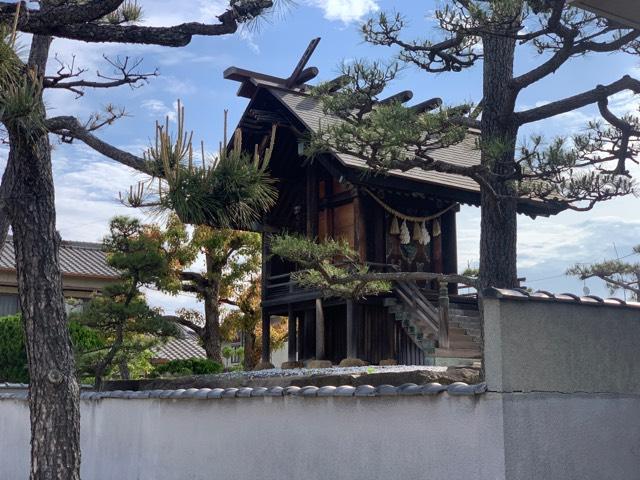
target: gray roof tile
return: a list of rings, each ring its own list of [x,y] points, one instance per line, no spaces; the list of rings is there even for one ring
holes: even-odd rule
[[[277,98],[308,128],[316,133],[320,127],[340,121],[339,119],[326,115],[323,111],[319,100],[304,94],[276,88],[267,89]],[[415,168],[405,172],[397,170],[391,170],[390,175],[426,183],[475,192],[479,192],[479,185],[468,177],[432,171],[426,171]],[[480,165],[480,151],[476,146],[477,135],[471,132],[464,141],[450,147],[434,151],[432,155],[435,159],[462,166]],[[352,155],[336,154],[336,158],[342,163],[347,166],[360,169],[368,169],[366,162]]]
[[[106,254],[102,249],[102,245],[97,243],[74,242],[70,241],[62,241],[60,249],[60,267],[64,275],[115,278],[119,277],[118,271],[109,266],[106,261]],[[15,254],[13,238],[9,236],[0,251],[0,269],[7,270],[15,270]]]
[[[541,291],[530,293],[523,289],[509,289],[489,288],[484,291],[484,296],[488,298],[496,298],[516,300],[535,301],[545,301],[568,302],[586,305],[620,307],[625,307],[640,308],[640,302],[628,301],[617,298],[610,298],[604,299],[594,295],[580,296],[570,293],[555,294],[545,291]]]
[[[255,388],[247,387],[222,389],[196,388],[169,390],[131,391],[82,392],[81,399],[87,401],[95,401],[103,399],[199,399],[244,398],[268,396],[279,397],[286,395],[306,397],[344,397],[418,395],[433,395],[444,392],[454,396],[473,396],[485,393],[488,389],[485,383],[471,385],[461,382],[457,382],[447,386],[436,383],[420,385],[410,383],[399,386],[383,385],[376,387],[369,385],[363,385],[355,387],[349,385],[316,387],[317,386],[295,387],[274,387],[270,388],[260,387]],[[5,387],[0,383],[0,400],[27,400],[28,392],[27,388],[18,389]]]
[[[200,345],[200,341],[197,335],[189,329],[185,327],[180,327],[181,331],[181,338],[172,338],[165,343],[152,349],[153,361],[161,361],[184,360],[194,358],[198,358],[202,359],[207,358],[205,349]]]

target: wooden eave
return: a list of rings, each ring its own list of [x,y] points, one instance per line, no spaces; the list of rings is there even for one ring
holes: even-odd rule
[[[361,168],[355,168],[342,162],[339,156],[329,153],[318,157],[319,163],[336,178],[342,177],[349,182],[357,186],[371,186],[383,189],[388,189],[411,193],[417,193],[428,197],[441,199],[473,206],[480,206],[480,193],[478,189],[469,189],[458,186],[452,187],[444,185],[397,175],[392,172],[386,175],[369,173]],[[250,101],[241,118],[239,126],[249,120],[248,115],[261,95],[267,95],[269,99],[282,107],[279,113],[286,116],[288,127],[301,134],[308,133],[309,129],[289,106],[272,93],[271,89],[288,90],[272,84],[284,80],[268,75],[258,74],[257,82],[251,83],[255,88],[252,92]],[[518,212],[531,217],[556,215],[566,208],[562,205],[530,199],[520,199],[518,203]],[[225,71],[225,78],[242,81],[255,73],[252,72],[233,67]],[[240,89],[248,93],[250,87],[245,87],[246,80]],[[299,95],[304,94],[303,90],[291,92]],[[265,130],[269,129],[272,125],[265,125]]]

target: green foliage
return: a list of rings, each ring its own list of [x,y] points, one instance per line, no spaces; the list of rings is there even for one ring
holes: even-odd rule
[[[29,378],[26,350],[22,323],[20,315],[0,317],[0,382],[29,383]],[[75,354],[81,356],[85,352],[103,348],[104,342],[99,333],[90,328],[71,321],[68,326]]]
[[[6,125],[20,128],[32,135],[44,132],[44,128],[41,118],[42,107],[40,100],[40,94],[43,85],[33,72],[29,71],[24,76],[23,71],[25,67],[19,57],[19,48],[16,44],[15,32],[10,29],[5,25],[0,25],[0,122]]]
[[[299,265],[302,269],[292,274],[292,278],[302,286],[306,288],[321,290],[325,296],[336,296],[348,298],[357,298],[389,291],[392,287],[388,282],[351,280],[354,275],[361,276],[369,274],[369,267],[361,262],[358,255],[345,241],[332,239],[319,243],[301,236],[285,234],[273,237],[271,243],[271,247],[273,254]]]
[[[273,128],[270,145],[261,153],[257,145],[252,156],[242,150],[242,139],[240,129],[234,136],[234,145],[232,149],[221,148],[217,156],[207,163],[203,147],[202,166],[194,165],[192,133],[186,133],[184,126],[184,107],[179,104],[176,135],[170,131],[168,118],[165,125],[156,124],[156,142],[144,154],[152,170],[161,178],[157,201],[153,204],[156,209],[177,215],[183,223],[194,225],[205,225],[216,228],[247,229],[275,204],[277,193],[273,180],[267,172],[277,130]],[[128,200],[132,206],[144,206],[142,194],[137,197],[131,194]]]
[[[244,357],[244,349],[242,346],[236,347],[228,346],[227,344],[222,350],[222,354],[225,359],[229,360],[234,357],[238,357],[242,360]]]
[[[20,315],[0,318],[0,382],[28,383],[29,379],[23,329],[20,317]]]
[[[125,0],[119,8],[113,12],[105,16],[102,20],[104,22],[111,25],[119,25],[124,23],[139,22],[142,20],[143,14],[142,6],[138,4],[137,0]]]
[[[636,193],[636,182],[631,178],[625,166],[627,157],[633,160],[640,152],[640,142],[629,140],[626,157],[620,158],[617,145],[620,143],[619,132],[614,128],[595,121],[589,123],[586,131],[569,137],[557,137],[547,142],[540,136],[534,136],[530,142],[522,145],[517,162],[522,170],[518,191],[521,196],[554,200],[567,199],[593,203],[618,196]],[[623,119],[635,128],[640,130],[640,118],[628,115]],[[614,170],[609,170],[606,161],[619,160]]]
[[[215,374],[220,373],[224,370],[222,365],[209,359],[191,358],[192,359],[178,360],[173,360],[166,363],[155,368],[153,375],[162,376],[170,375],[175,376],[198,375]]]
[[[324,113],[336,120],[326,122],[311,138],[305,153],[311,157],[331,150],[353,155],[366,161],[372,170],[384,172],[396,168],[406,170],[418,165],[431,170],[433,162],[428,157],[428,152],[456,144],[463,140],[467,129],[453,122],[468,106],[449,108],[441,107],[433,111],[421,111],[404,107],[399,101],[380,103],[379,96],[398,73],[398,64],[384,65],[377,62],[356,61],[342,66],[342,88],[334,92],[331,83],[321,85],[313,90],[313,95],[321,100]]]
[[[110,224],[110,233],[104,240],[108,263],[121,272],[120,281],[108,286],[87,305],[83,312],[71,316],[77,322],[98,332],[101,344],[79,351],[79,363],[84,373],[95,376],[98,385],[104,376],[109,375],[115,365],[144,363],[145,352],[164,337],[177,335],[178,331],[174,323],[164,318],[159,310],[150,307],[140,289],[146,285],[152,285],[159,281],[170,272],[170,261],[164,253],[163,238],[158,228],[142,225],[138,220],[124,217],[115,217]]]
[[[627,255],[625,259],[607,260],[590,264],[578,264],[567,270],[567,275],[575,276],[583,280],[591,278],[598,278],[604,281],[610,292],[613,294],[617,292],[624,291],[630,292],[636,301],[640,301],[640,262],[626,259],[627,258],[640,255],[640,245],[634,248],[632,254]]]

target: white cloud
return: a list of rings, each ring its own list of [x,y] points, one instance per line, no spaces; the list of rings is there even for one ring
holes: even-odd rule
[[[171,121],[175,121],[176,117],[176,105],[167,105],[164,101],[157,99],[149,99],[142,102],[141,106],[150,116],[162,121],[167,116]]]
[[[331,21],[341,21],[344,23],[349,23],[362,20],[366,16],[379,10],[379,4],[374,0],[307,0],[307,3],[323,10],[325,18]]]

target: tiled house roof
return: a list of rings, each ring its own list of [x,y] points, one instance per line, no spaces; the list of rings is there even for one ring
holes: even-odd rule
[[[95,243],[62,241],[60,251],[60,266],[63,274],[73,276],[81,276],[105,278],[117,278],[119,275],[118,271],[109,266],[106,261],[106,255],[102,248],[101,244]],[[13,239],[9,236],[0,251],[0,270],[15,271],[15,255]]]
[[[166,343],[153,349],[152,352],[153,354],[152,361],[157,363],[175,360],[183,360],[193,358],[206,358],[206,352],[200,345],[198,336],[189,329],[181,327],[182,333],[182,338],[173,338]]]

